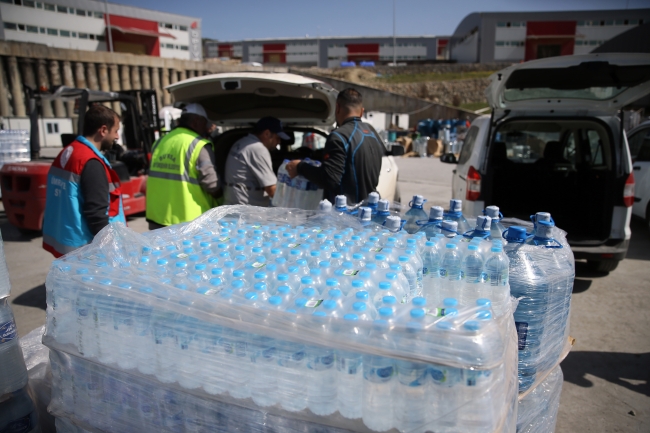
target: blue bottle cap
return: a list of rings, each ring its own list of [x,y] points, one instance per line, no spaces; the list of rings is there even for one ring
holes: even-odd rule
[[[305,298],[298,298],[294,300],[294,304],[297,308],[301,308],[305,306],[307,302],[307,299]]]
[[[412,310],[411,308],[410,314],[411,318],[418,319],[420,319],[424,317],[425,315],[425,310],[421,308],[413,308]]]
[[[310,252],[310,256],[315,257],[319,257],[321,253],[319,250],[313,250]]]
[[[469,244],[471,245],[468,245],[468,250],[472,251],[476,251],[478,250],[478,246],[473,244]]]
[[[409,262],[409,260],[410,260],[408,256],[399,256],[399,261],[402,262]]]
[[[312,278],[308,276],[305,276],[301,278],[301,284],[309,285],[313,284],[313,280]]]
[[[379,283],[378,286],[380,290],[389,290],[392,286],[390,282],[386,281],[383,281]]]
[[[337,304],[336,301],[329,299],[327,300],[325,300],[322,305],[325,309],[332,310],[332,309],[336,308]]]
[[[498,246],[494,246],[491,248],[491,252],[496,253],[501,253],[502,251],[502,247]]]
[[[510,226],[506,232],[506,240],[511,241],[524,241],[527,237],[526,228],[519,226]]]
[[[226,268],[234,268],[235,266],[235,262],[231,261],[227,261],[223,263]]]
[[[206,264],[196,264],[195,266],[195,270],[200,271],[207,269],[206,268]]]
[[[257,279],[263,279],[267,278],[267,274],[264,272],[257,272],[254,274],[254,278]]]
[[[210,284],[214,286],[218,286],[222,284],[223,284],[223,280],[221,278],[215,277],[217,278],[212,278],[209,280]]]
[[[363,288],[364,286],[364,281],[362,280],[356,279],[352,281],[352,286],[355,288]]]
[[[277,287],[277,292],[283,295],[289,294],[291,291],[289,287],[285,285]]]
[[[258,291],[264,291],[268,288],[267,287],[266,283],[262,282],[257,282],[259,283],[254,284],[254,289]]]
[[[226,289],[219,292],[220,297],[224,299],[228,299],[232,297],[233,293],[233,291],[229,289]],[[205,289],[203,288],[202,288],[200,289]],[[205,293],[206,292],[202,293],[205,294]]]
[[[165,259],[160,258],[162,259],[157,259],[156,263],[160,266],[163,266],[168,264],[168,261]]]
[[[356,292],[355,297],[356,299],[360,299],[366,301],[369,299],[369,294],[368,292],[364,290],[361,290]]]
[[[455,308],[445,308],[444,311],[444,316],[454,316],[458,315],[458,310]]]
[[[279,296],[270,296],[268,300],[269,304],[276,306],[280,305],[282,301],[282,298]]]
[[[447,243],[446,245],[446,249],[453,249],[457,248],[456,244],[452,243]]]
[[[382,298],[382,302],[387,305],[393,305],[397,304],[397,299],[393,296],[385,296]]]
[[[182,261],[178,261],[180,262],[176,262],[175,266],[178,268],[185,268],[187,267],[187,263]]]
[[[315,296],[315,289],[311,287],[306,287],[308,288],[305,288],[300,292],[304,295],[310,297]]]
[[[358,317],[356,314],[352,313],[348,313],[343,316],[344,320],[353,321],[358,321]]]
[[[289,277],[287,274],[278,274],[277,276],[277,280],[280,281],[285,282],[283,281],[288,281]]]
[[[245,294],[245,298],[252,301],[257,300],[258,296],[256,293],[252,292],[248,292]]]
[[[326,280],[326,285],[329,287],[334,287],[338,286],[339,283],[337,279],[335,278],[330,278]]]
[[[436,323],[436,328],[443,330],[450,330],[453,328],[451,323],[447,321],[440,321]]]
[[[236,269],[238,270],[233,271],[233,277],[238,278],[242,278],[244,275],[244,271],[240,269]]]
[[[331,266],[330,262],[328,261],[320,261],[319,263],[319,267],[323,268],[327,268]]]
[[[235,289],[239,289],[243,287],[244,286],[244,282],[240,280],[236,280],[231,283],[231,284]]]
[[[422,297],[416,297],[412,299],[412,303],[413,305],[418,307],[422,307],[426,305],[426,298]]]
[[[465,329],[469,331],[478,331],[480,328],[480,324],[479,322],[474,320],[470,320],[470,321],[465,322],[463,326],[464,328]]]
[[[480,298],[476,300],[476,305],[482,307],[489,307],[491,306],[491,302],[489,299],[485,298]]]
[[[492,318],[492,313],[489,311],[485,310],[481,310],[477,312],[477,318],[480,320],[488,320]]]
[[[443,305],[446,307],[454,307],[458,306],[458,300],[455,298],[445,298],[443,301]]]
[[[378,312],[381,317],[385,319],[387,318],[391,318],[392,317],[394,313],[392,308],[388,307],[381,307],[383,308],[379,308]]]
[[[320,276],[321,274],[321,269],[319,268],[314,268],[310,269],[310,274],[316,276]]]
[[[367,308],[367,306],[365,302],[355,302],[354,301],[353,306],[354,311],[361,312],[365,311]]]
[[[288,268],[288,272],[291,273],[297,273],[299,271],[299,267],[295,266],[289,266]]]
[[[192,245],[192,241],[190,240],[184,240],[182,243],[183,246],[190,246]]]
[[[304,259],[299,259],[295,262],[300,266],[307,266],[307,261]]]

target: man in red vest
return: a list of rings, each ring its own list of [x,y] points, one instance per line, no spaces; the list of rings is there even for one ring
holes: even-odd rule
[[[126,222],[123,211],[119,177],[101,151],[108,150],[118,138],[119,117],[114,111],[101,105],[94,105],[85,113],[83,134],[60,152],[51,167],[48,174],[45,212],[43,227],[43,247],[57,258],[91,242],[95,235],[110,222]]]

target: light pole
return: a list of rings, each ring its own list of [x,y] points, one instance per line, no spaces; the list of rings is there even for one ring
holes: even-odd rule
[[[395,0],[393,0],[393,66],[396,66],[396,15],[396,11]]]
[[[108,7],[107,0],[104,0],[105,6],[106,21],[108,37],[109,49],[110,52],[114,52],[113,51],[112,30],[110,24],[110,15],[108,12]]]

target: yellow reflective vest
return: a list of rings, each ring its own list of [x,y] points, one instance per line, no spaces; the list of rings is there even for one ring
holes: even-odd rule
[[[146,198],[146,219],[165,226],[193,220],[217,204],[211,195],[204,191],[199,183],[198,177],[199,173],[196,167],[201,149],[210,143],[189,128],[177,127],[154,144],[152,151],[151,165],[147,181]]]

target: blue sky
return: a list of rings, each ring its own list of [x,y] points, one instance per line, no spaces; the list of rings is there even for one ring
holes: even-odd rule
[[[369,36],[392,35],[393,0],[224,0],[199,1],[187,0],[111,0],[111,2],[202,18],[202,37],[224,40],[234,40],[264,38],[319,36]],[[450,35],[465,16],[473,12],[561,10],[622,9],[650,8],[650,0],[492,0],[488,1],[472,0],[396,0],[396,31],[398,35]]]

